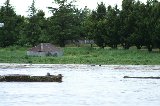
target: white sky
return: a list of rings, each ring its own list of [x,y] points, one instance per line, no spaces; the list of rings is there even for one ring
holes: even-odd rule
[[[110,5],[115,6],[117,4],[119,7],[120,8],[122,0],[75,0],[77,1],[76,5],[77,4],[79,8],[84,8],[86,6],[92,10],[92,9],[96,9],[97,5],[97,3],[103,2],[107,5],[106,6]],[[26,16],[28,15],[28,11],[27,13],[29,6],[31,6],[32,2],[32,0],[10,0],[10,2],[15,9],[15,10],[17,14]],[[53,8],[54,4],[52,2],[55,0],[35,0],[36,4],[36,8],[38,9],[42,9],[44,12],[45,10],[46,16],[50,16],[47,7],[52,6]],[[6,0],[0,0],[0,6],[3,6]],[[145,2],[148,0],[141,0],[139,1]]]

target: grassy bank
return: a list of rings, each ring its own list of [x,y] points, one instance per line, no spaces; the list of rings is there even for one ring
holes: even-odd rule
[[[126,50],[120,49],[116,50],[110,49],[104,49],[84,47],[80,48],[76,47],[68,47],[64,48],[64,56],[60,57],[30,57],[26,55],[26,52],[27,48],[11,47],[7,48],[0,48],[0,63],[35,63],[40,64],[38,63],[45,64],[118,64],[123,64],[146,65],[160,65],[160,53],[158,52],[153,52],[149,53],[148,51],[144,50],[138,50],[134,49]]]

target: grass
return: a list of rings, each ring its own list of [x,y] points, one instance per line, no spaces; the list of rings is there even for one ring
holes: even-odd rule
[[[133,48],[129,50],[117,49],[107,49],[109,48],[103,49],[98,48],[82,47],[67,47],[63,49],[64,51],[64,56],[60,57],[31,57],[26,55],[26,52],[28,48],[14,47],[10,47],[6,48],[0,48],[0,63],[19,63],[46,64],[113,64],[120,65],[118,64],[125,65],[123,64],[132,65],[160,65],[160,52],[149,52],[146,50],[138,50]]]

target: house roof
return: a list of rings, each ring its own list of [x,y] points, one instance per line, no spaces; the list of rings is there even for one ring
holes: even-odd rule
[[[34,47],[29,49],[29,51],[40,52],[47,52],[60,51],[61,49],[55,46],[50,43],[40,43],[40,44]]]

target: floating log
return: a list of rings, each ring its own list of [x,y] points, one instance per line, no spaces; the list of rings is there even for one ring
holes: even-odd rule
[[[0,76],[0,82],[62,82],[62,77],[64,77],[60,74],[56,75],[51,75],[47,73],[47,75],[45,76],[34,76],[26,75],[16,74],[12,74],[8,75]]]
[[[152,77],[154,76],[148,77],[135,77],[125,76],[122,78],[130,78],[143,79],[160,79],[160,77]]]

